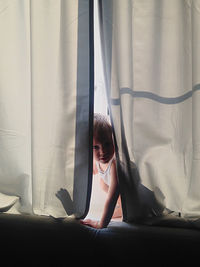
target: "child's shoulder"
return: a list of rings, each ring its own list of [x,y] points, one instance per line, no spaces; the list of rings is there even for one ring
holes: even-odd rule
[[[111,165],[116,165],[116,157],[114,156],[111,160]]]
[[[112,158],[110,168],[112,171],[113,168],[116,169],[116,158],[114,156],[113,159]]]

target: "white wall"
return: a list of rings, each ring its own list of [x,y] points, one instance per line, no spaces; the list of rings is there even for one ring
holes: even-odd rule
[[[107,114],[107,104],[105,87],[105,83],[103,69],[102,55],[100,45],[100,40],[99,23],[97,7],[97,0],[95,0],[94,3],[94,41],[95,71],[95,84],[94,103],[94,112],[97,113]]]

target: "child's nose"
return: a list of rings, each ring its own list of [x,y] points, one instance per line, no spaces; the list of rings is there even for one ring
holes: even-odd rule
[[[100,154],[103,154],[104,151],[102,146],[100,149]]]
[[[105,151],[107,151],[106,146],[102,146],[102,152],[103,154],[107,152]]]

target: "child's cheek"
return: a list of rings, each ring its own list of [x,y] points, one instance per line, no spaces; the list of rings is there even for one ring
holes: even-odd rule
[[[110,155],[113,155],[114,154],[114,150],[113,146],[110,150]]]
[[[97,161],[99,157],[98,153],[99,154],[96,150],[94,153],[94,157]]]

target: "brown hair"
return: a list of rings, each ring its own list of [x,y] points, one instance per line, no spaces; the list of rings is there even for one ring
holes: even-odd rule
[[[93,136],[94,138],[98,138],[98,136],[102,135],[106,132],[111,134],[112,136],[112,127],[110,123],[108,121],[106,117],[106,116],[103,115],[98,113],[95,113],[94,116],[93,132]]]

